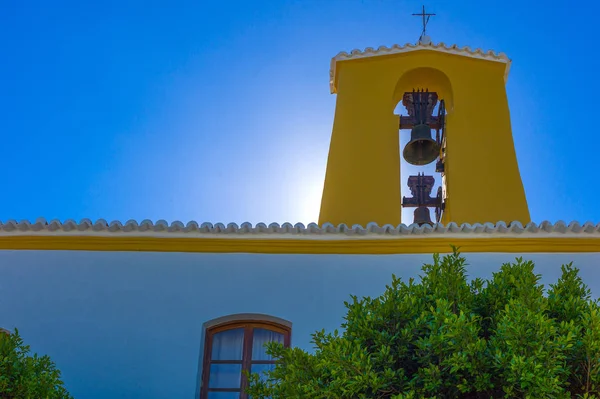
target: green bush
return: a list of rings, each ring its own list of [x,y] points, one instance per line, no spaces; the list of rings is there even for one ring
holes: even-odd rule
[[[280,361],[274,370],[260,377],[256,374],[251,375],[249,393],[253,399],[270,397],[274,399],[317,399],[500,398],[600,398],[600,307],[578,275],[578,269],[569,264],[562,267],[562,276],[545,294],[532,262],[517,259],[515,263],[505,265],[489,280],[467,280],[464,259],[455,248],[454,253],[443,257],[434,254],[433,263],[422,267],[423,274],[418,283],[411,278],[407,283],[396,277],[379,298],[357,298],[345,303],[347,310],[342,333],[321,331],[313,334],[314,354],[295,348],[286,349],[276,343],[268,344],[268,352]]]
[[[60,372],[48,356],[29,355],[30,347],[23,344],[23,341],[16,330],[14,334],[7,334],[0,332],[0,399],[72,399],[60,379]]]

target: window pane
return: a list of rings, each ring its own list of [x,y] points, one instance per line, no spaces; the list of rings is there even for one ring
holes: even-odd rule
[[[232,329],[217,333],[213,335],[212,352],[212,360],[242,360],[242,352],[244,336],[244,328],[239,328],[237,329]]]
[[[272,360],[272,357],[266,354],[266,350],[264,346],[267,342],[275,341],[283,344],[284,340],[284,335],[280,333],[264,329],[259,328],[255,328],[253,334],[252,360]]]
[[[213,392],[209,391],[208,394],[208,399],[239,399],[240,397],[240,392]]]
[[[266,371],[270,371],[274,369],[276,365],[274,364],[254,364],[252,365],[251,366],[251,373],[258,373],[263,381],[267,378],[265,373]]]
[[[210,368],[209,383],[209,388],[240,388],[241,374],[242,364],[211,364]]]

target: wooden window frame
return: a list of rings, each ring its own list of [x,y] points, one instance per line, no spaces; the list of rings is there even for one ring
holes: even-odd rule
[[[200,393],[200,399],[208,399],[208,392],[240,392],[240,399],[247,399],[248,395],[245,391],[248,386],[248,379],[243,373],[244,370],[251,370],[251,365],[256,364],[274,364],[277,362],[273,360],[252,361],[252,354],[253,334],[255,328],[263,329],[283,334],[285,347],[289,347],[291,342],[291,327],[271,321],[261,320],[234,320],[205,329],[206,330],[202,367],[202,383]],[[215,334],[225,331],[240,328],[244,328],[244,334],[241,360],[212,360],[212,350],[213,338]],[[210,368],[211,364],[242,364],[242,372],[240,388],[209,388]]]

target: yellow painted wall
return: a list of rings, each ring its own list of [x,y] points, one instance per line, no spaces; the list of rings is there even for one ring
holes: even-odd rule
[[[600,237],[558,237],[554,236],[530,237],[487,235],[483,237],[475,237],[471,234],[460,233],[433,237],[425,235],[417,238],[409,236],[382,239],[365,237],[359,239],[287,238],[278,237],[270,238],[193,238],[141,237],[122,235],[109,236],[43,235],[32,235],[0,236],[0,251],[36,251],[50,251],[169,252],[191,253],[300,254],[344,254],[367,255],[402,254],[427,254],[452,252],[452,246],[459,247],[461,252],[468,253],[476,252],[483,253],[600,253]]]
[[[404,92],[423,87],[440,92],[440,98],[446,99],[447,115],[447,143],[446,172],[448,200],[443,222],[465,223],[511,221],[529,222],[530,218],[513,144],[509,111],[504,81],[505,64],[427,50],[343,61],[337,63],[337,101],[319,220],[320,225],[327,222],[365,225],[370,222],[397,225],[401,222],[401,207],[400,184],[409,176],[400,177],[400,164],[398,116],[393,113]],[[411,134],[404,130],[400,134]]]

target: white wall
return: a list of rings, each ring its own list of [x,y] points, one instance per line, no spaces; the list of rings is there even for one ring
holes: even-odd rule
[[[418,277],[422,263],[431,261],[431,255],[286,255],[46,251],[0,251],[0,326],[12,330],[17,327],[34,352],[50,355],[62,371],[67,387],[77,399],[123,398],[140,399],[177,398],[192,399],[196,395],[203,322],[233,313],[265,313],[293,322],[292,345],[311,350],[310,333],[322,328],[332,330],[340,326],[344,312],[343,302],[352,294],[376,296],[382,292],[393,274],[405,277]],[[600,254],[523,254],[524,258],[536,261],[536,271],[542,274],[544,283],[555,282],[560,273],[560,265],[573,260],[596,297],[600,294]],[[489,277],[504,262],[513,261],[515,254],[467,254],[471,277]]]

